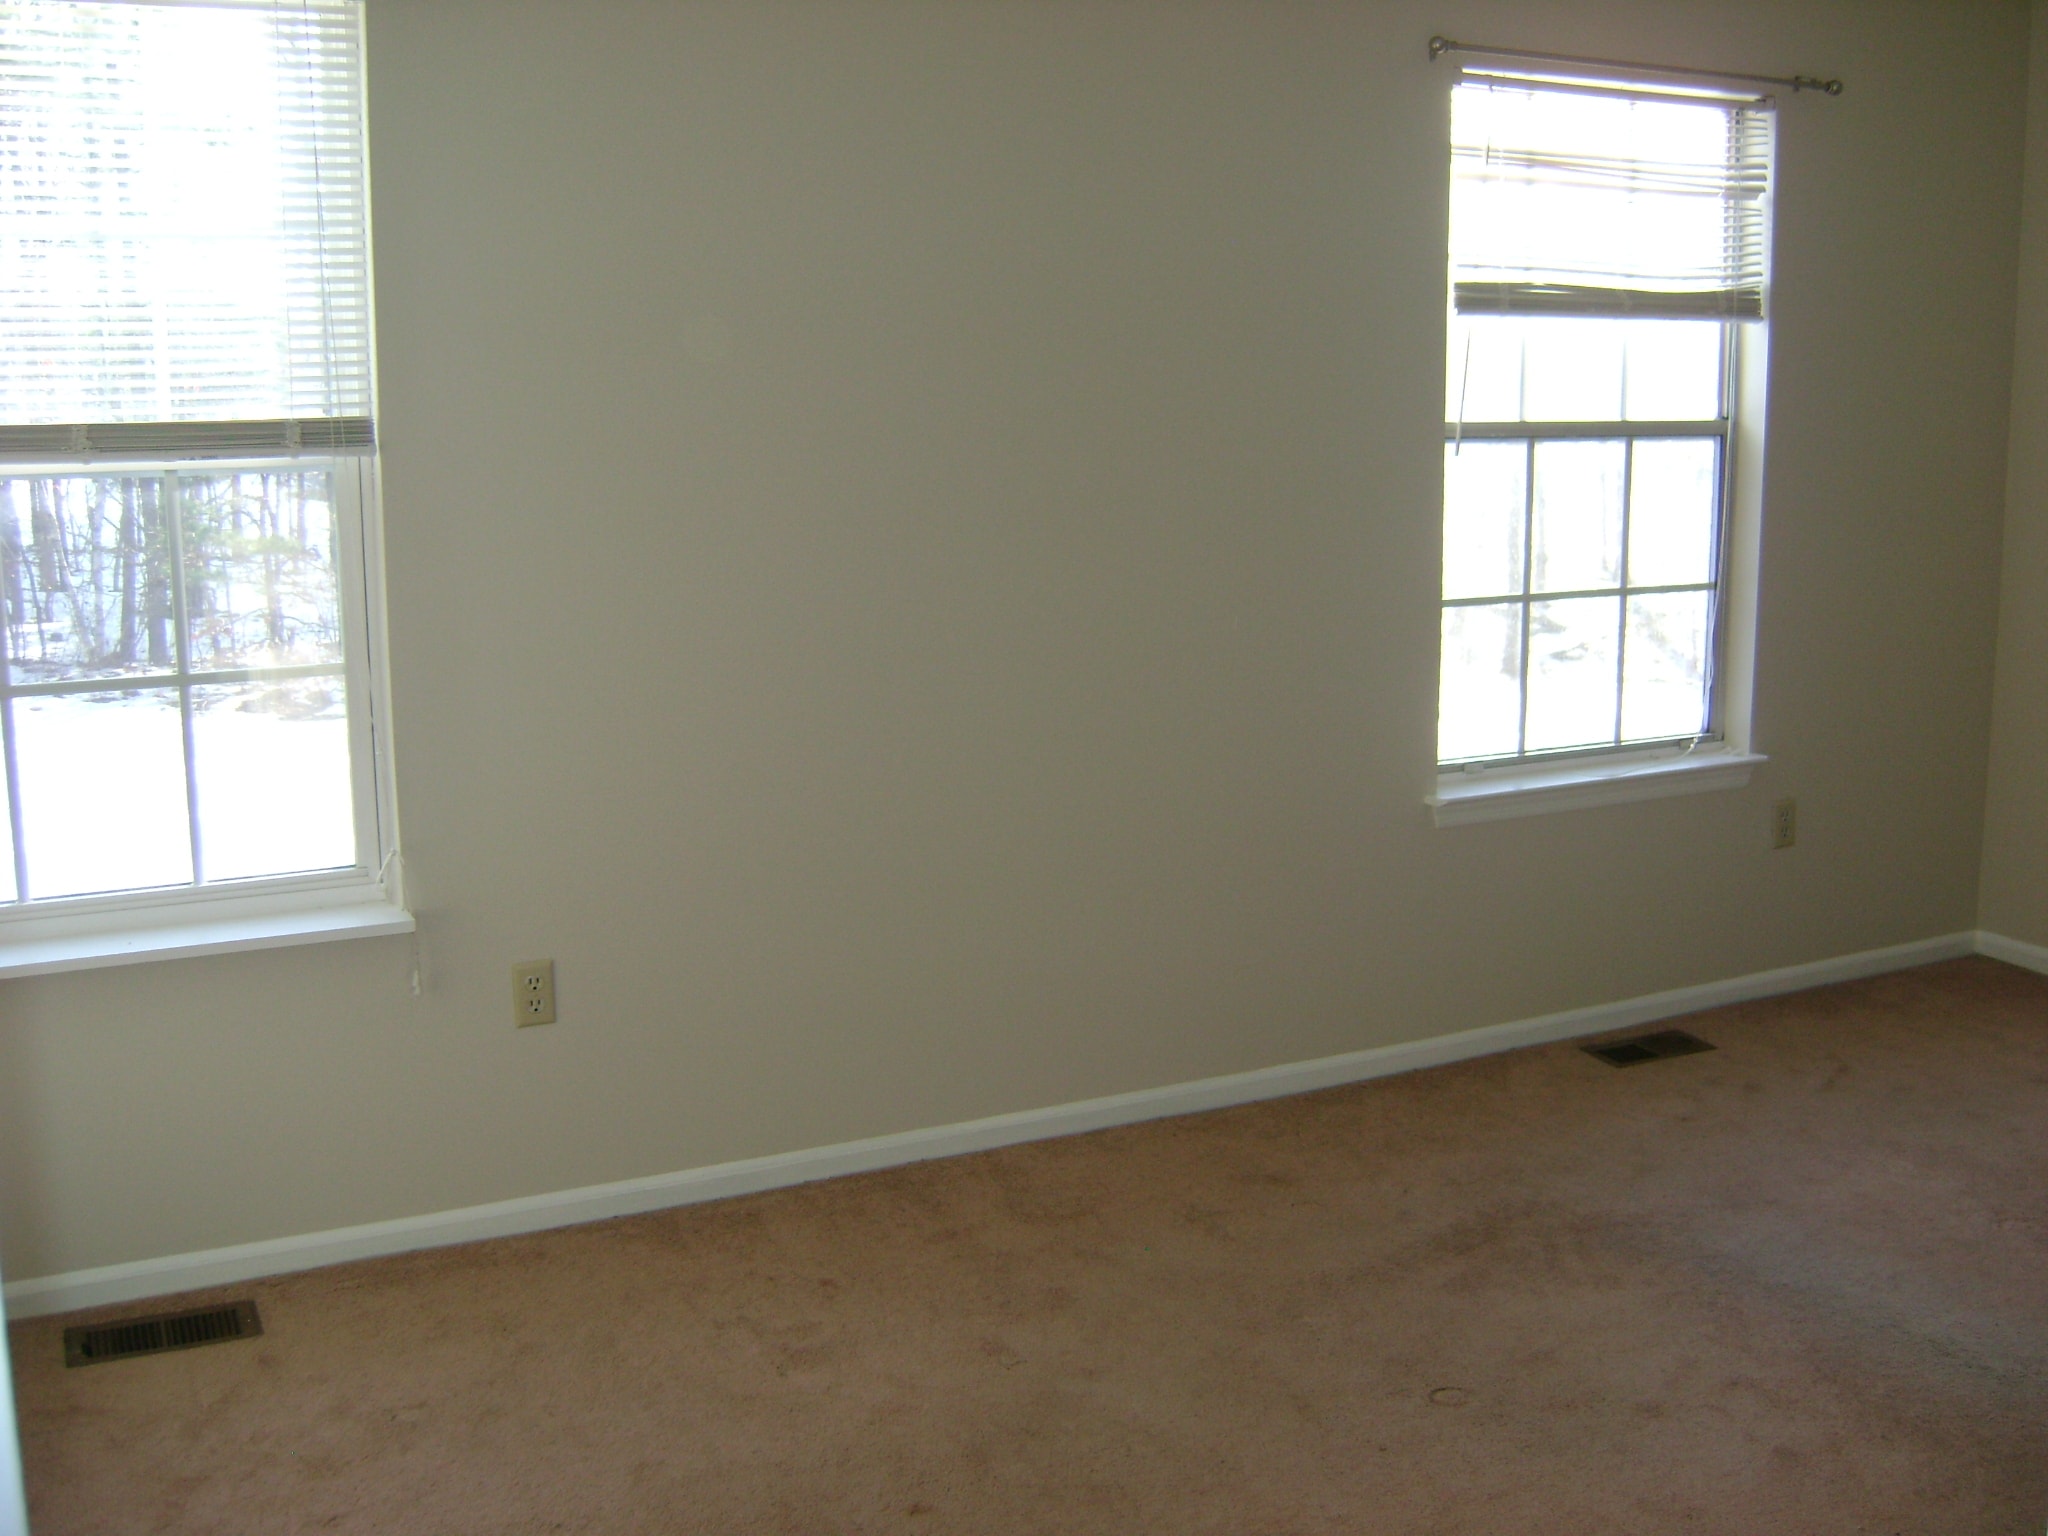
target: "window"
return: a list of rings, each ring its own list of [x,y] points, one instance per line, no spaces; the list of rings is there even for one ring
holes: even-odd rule
[[[1765,311],[1771,113],[1756,101],[1469,69],[1452,92],[1451,311],[1448,326],[1438,760],[1445,770],[1519,768],[1722,741],[1733,435],[1740,350]]]
[[[321,905],[322,893],[384,897],[395,843],[382,772],[371,618],[377,607],[368,265],[359,7],[351,0],[209,5],[96,0],[11,0],[0,4],[0,746],[6,817],[0,823],[0,946],[49,915],[196,908],[218,916],[224,897],[269,897],[271,908]]]

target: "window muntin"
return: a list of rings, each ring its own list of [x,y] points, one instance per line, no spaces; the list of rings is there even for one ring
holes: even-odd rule
[[[0,764],[5,767],[0,896],[18,917],[48,901],[176,898],[179,891],[292,889],[340,874],[379,881],[393,851],[372,722],[369,313],[359,5],[353,0],[296,0],[271,6],[23,0],[0,8]]]
[[[1712,735],[1729,418],[1644,420],[1620,416],[1520,420],[1542,367],[1553,370],[1542,399],[1550,405],[1666,407],[1681,402],[1720,404],[1726,392],[1724,327],[1718,322],[1480,319],[1453,328],[1453,346],[1489,360],[1479,384],[1504,420],[1446,424],[1439,761],[1458,764],[1701,739]],[[1638,368],[1651,376],[1647,389],[1629,378]],[[1574,347],[1544,331],[1564,327]]]
[[[1769,115],[1758,103],[1643,98],[1609,86],[1548,87],[1484,77],[1453,90],[1452,305],[1447,331],[1439,763],[1467,766],[1698,741],[1716,736],[1734,371],[1740,321],[1762,316],[1767,248]]]
[[[352,567],[356,465],[348,461],[282,461],[0,477],[0,763],[4,763],[9,858],[4,898],[32,900],[355,867],[360,840],[353,765],[347,633],[360,625]]]

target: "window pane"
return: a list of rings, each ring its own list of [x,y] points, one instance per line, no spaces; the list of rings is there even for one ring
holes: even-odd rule
[[[1443,611],[1439,725],[1439,761],[1450,761],[1516,754],[1519,735],[1522,611],[1519,605],[1449,607]]]
[[[11,902],[18,899],[19,894],[16,883],[13,856],[13,841],[11,821],[6,814],[5,798],[0,798],[0,901]],[[0,702],[0,709],[12,707],[4,702]]]
[[[1532,604],[1530,621],[1527,750],[1534,751],[1609,743],[1615,739],[1617,690],[1616,651],[1619,633],[1620,598],[1576,599]]]
[[[1622,729],[1626,739],[1643,740],[1698,735],[1706,728],[1710,611],[1710,593],[1652,594],[1630,600],[1623,694]]]
[[[1629,582],[1636,587],[1711,582],[1715,565],[1718,439],[1664,439],[1637,441],[1632,454],[1629,544]]]
[[[160,475],[99,477],[55,476],[0,480],[0,582],[4,582],[11,677],[18,682],[165,673],[175,669],[171,584],[170,526]]]
[[[1525,376],[1524,419],[1532,421],[1618,420],[1621,412],[1625,322],[1603,319],[1540,319],[1525,321]]]
[[[358,14],[330,0],[295,0],[290,6],[71,4],[7,4],[5,49],[0,51],[0,98],[7,106],[9,174],[0,184],[0,219],[11,235],[0,282],[0,421],[92,423],[366,415],[371,397]]]
[[[1622,485],[1626,456],[1624,444],[1615,440],[1547,441],[1536,446],[1531,563],[1533,591],[1587,590],[1619,586],[1622,554]]]
[[[332,470],[324,469],[180,477],[178,494],[184,534],[191,665],[195,669],[340,663],[342,646]]]
[[[1528,448],[1524,442],[1471,442],[1446,446],[1443,566],[1443,595],[1446,599],[1519,594],[1522,590]]]
[[[176,689],[20,699],[13,701],[24,837],[31,895],[44,897],[178,884],[191,880],[181,723]]]
[[[1629,321],[1627,349],[1627,419],[1646,421],[1696,421],[1716,419],[1721,415],[1721,371],[1724,327],[1716,321]]]
[[[1446,422],[1505,422],[1521,420],[1522,364],[1522,321],[1506,318],[1452,316],[1448,333]]]
[[[355,847],[344,679],[338,676],[294,679],[279,683],[194,688],[193,737],[203,863],[207,881],[342,867],[355,863]]]

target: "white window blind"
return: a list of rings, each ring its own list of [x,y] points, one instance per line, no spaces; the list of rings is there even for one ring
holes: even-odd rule
[[[1469,73],[1453,91],[1451,252],[1454,304],[1458,313],[1759,320],[1766,314],[1772,114],[1768,104]]]
[[[233,453],[359,450],[370,443],[370,319],[358,0],[279,0],[274,5],[127,3],[123,0],[0,0],[0,455]]]

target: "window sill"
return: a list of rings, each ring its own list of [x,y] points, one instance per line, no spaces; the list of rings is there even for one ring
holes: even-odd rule
[[[0,923],[0,978],[40,975],[166,959],[211,955],[413,932],[416,922],[378,881],[355,877],[258,892],[198,895],[167,902],[162,899],[103,903],[72,909],[28,914]]]
[[[1427,799],[1437,826],[1454,826],[1741,787],[1748,783],[1755,767],[1768,760],[1762,755],[1720,749],[1690,753],[1586,760],[1539,768],[1502,768],[1469,773],[1455,771],[1440,775],[1436,792]]]

